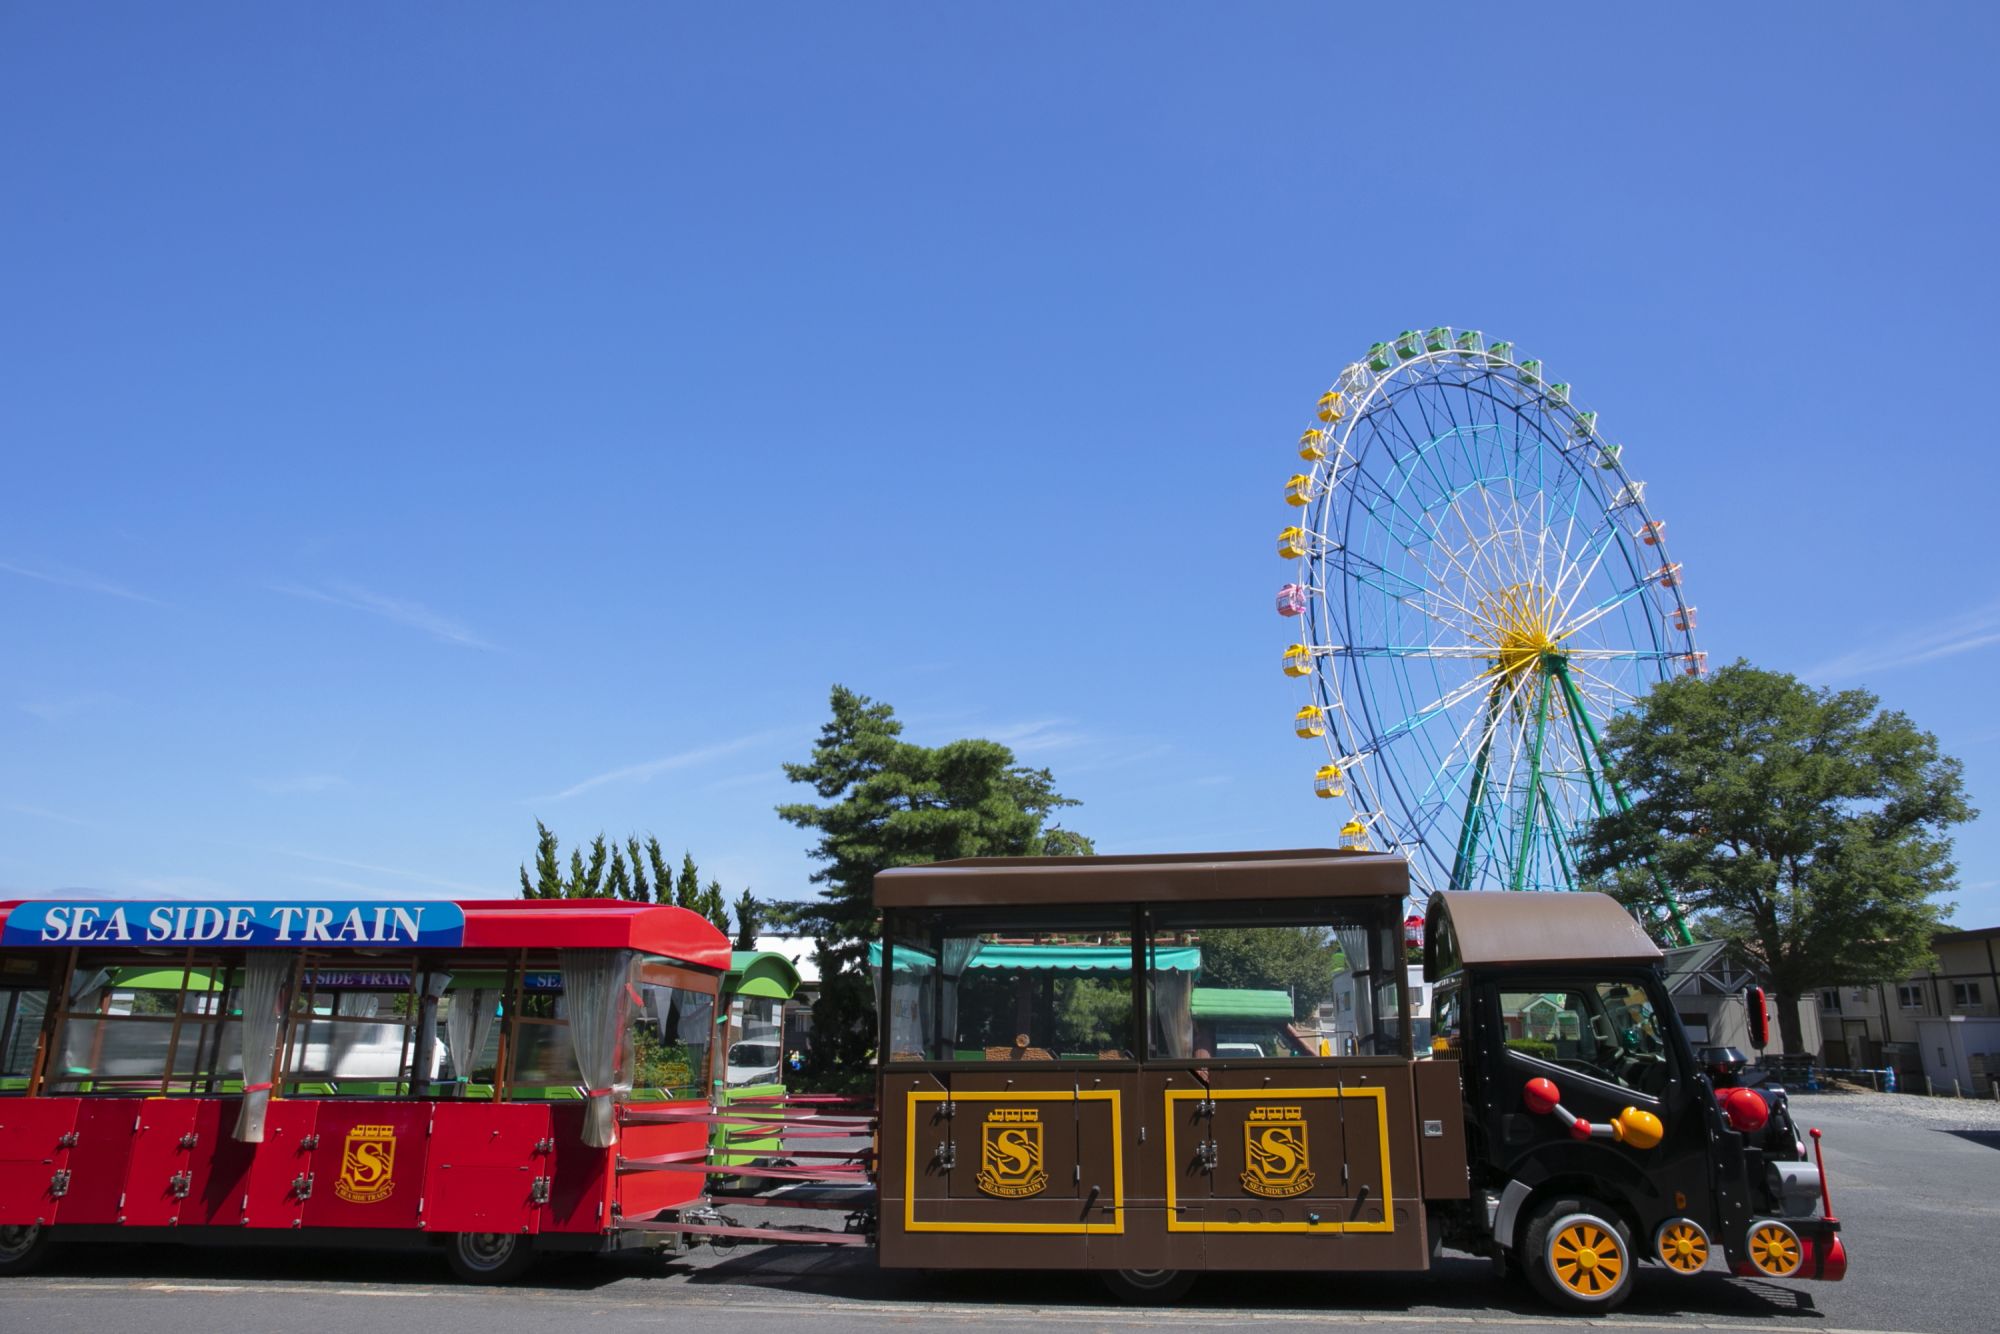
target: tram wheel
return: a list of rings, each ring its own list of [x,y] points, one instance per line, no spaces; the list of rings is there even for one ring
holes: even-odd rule
[[[1552,1200],[1536,1213],[1526,1232],[1521,1258],[1532,1288],[1549,1303],[1566,1311],[1596,1313],[1607,1312],[1622,1303],[1632,1290],[1636,1260],[1627,1228],[1610,1209],[1593,1200],[1569,1197]]]
[[[1105,1287],[1120,1301],[1136,1305],[1164,1306],[1176,1302],[1190,1290],[1198,1276],[1194,1270],[1158,1270],[1122,1269],[1102,1271],[1099,1276]]]
[[[40,1266],[47,1257],[51,1248],[52,1240],[49,1230],[38,1224],[0,1226],[0,1276],[30,1273]]]
[[[447,1260],[454,1274],[463,1281],[478,1284],[498,1284],[508,1282],[520,1276],[535,1258],[528,1236],[517,1233],[454,1233],[447,1244]]]

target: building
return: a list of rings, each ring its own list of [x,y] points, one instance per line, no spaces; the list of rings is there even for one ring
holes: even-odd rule
[[[1826,1065],[1836,1068],[1895,1068],[1902,1086],[1916,1091],[1988,1093],[2000,1071],[2000,926],[1939,933],[1932,938],[1933,968],[1899,982],[1822,989],[1819,1000],[1828,1017],[1828,1037],[1821,1054]]]
[[[1665,950],[1662,965],[1667,992],[1693,1047],[1726,1046],[1737,1048],[1754,1059],[1760,1055],[1810,1055],[1822,1052],[1822,1020],[1818,995],[1795,998],[1778,996],[1755,964],[1739,947],[1728,941],[1709,941]],[[1760,1051],[1750,1040],[1746,994],[1752,987],[1764,987],[1771,1010],[1770,1045]],[[1803,1045],[1801,1053],[1784,1053],[1778,1006],[1796,1004]]]
[[[1354,1054],[1357,1030],[1355,996],[1358,978],[1351,972],[1343,970],[1335,975],[1331,999],[1318,1005],[1316,1015],[1319,1034],[1335,1055]],[[1428,1049],[1430,1038],[1432,988],[1425,982],[1422,965],[1410,965],[1406,975],[1412,1021],[1412,1049],[1420,1054]]]

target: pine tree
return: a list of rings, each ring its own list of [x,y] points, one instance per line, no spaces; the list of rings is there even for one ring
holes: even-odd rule
[[[541,822],[537,820],[537,849],[535,859],[535,874],[532,882],[526,866],[521,867],[521,882],[524,899],[549,899],[563,897],[563,879],[558,853],[558,838]]]
[[[621,849],[614,844],[611,849],[608,871],[603,887],[604,897],[627,901],[632,898],[632,889]]]
[[[711,879],[701,895],[699,912],[727,936],[730,926],[726,898],[719,880]]]
[[[1050,771],[1019,766],[1009,748],[987,740],[961,740],[932,748],[901,741],[902,726],[890,706],[836,685],[831,692],[832,718],[823,725],[810,762],[783,766],[789,780],[810,785],[825,804],[795,803],[778,807],[781,819],[821,835],[810,855],[822,865],[811,878],[823,887],[819,900],[799,910],[798,921],[818,939],[816,954],[822,981],[806,1073],[822,1080],[868,1065],[876,1033],[874,991],[867,967],[867,944],[878,932],[871,885],[877,870],[957,857],[1042,854],[1054,837],[1064,851],[1088,850],[1089,841],[1076,833],[1045,828],[1048,815],[1075,802],[1054,792]]]
[[[702,912],[702,892],[697,867],[690,853],[684,852],[683,862],[676,882],[673,901],[675,905],[696,912]]]
[[[747,886],[734,904],[736,923],[735,949],[743,951],[755,950],[761,919],[761,906]]]
[[[637,836],[629,836],[626,845],[631,869],[632,887],[630,898],[634,901],[644,903],[652,901],[653,895],[648,883],[644,864],[641,855],[641,845]]]
[[[673,877],[658,839],[649,835],[646,842],[647,863],[651,870],[655,901],[663,904],[672,904]]]

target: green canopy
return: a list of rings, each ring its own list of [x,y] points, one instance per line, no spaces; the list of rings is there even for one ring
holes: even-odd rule
[[[798,989],[801,979],[794,965],[782,954],[772,951],[732,951],[730,969],[723,979],[721,986],[722,994],[789,999]]]
[[[982,946],[968,964],[968,968],[1007,972],[1049,970],[1089,972],[1130,973],[1131,961],[1130,946],[1034,945],[987,945]],[[1199,946],[1185,946],[1151,949],[1151,967],[1156,971],[1198,972],[1201,966]],[[899,945],[898,956],[906,959],[914,953],[926,964],[934,962],[929,953]],[[881,966],[881,943],[872,941],[869,948],[870,966]]]
[[[1243,1019],[1291,1021],[1295,1013],[1291,996],[1283,991],[1271,990],[1195,987],[1192,992],[1191,1011],[1196,1019]]]

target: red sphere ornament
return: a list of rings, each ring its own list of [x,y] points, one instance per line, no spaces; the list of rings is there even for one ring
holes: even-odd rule
[[[1530,1111],[1539,1114],[1548,1114],[1560,1103],[1560,1092],[1550,1079],[1538,1077],[1528,1081],[1523,1090],[1523,1099]]]
[[[1592,1129],[1591,1124],[1586,1120],[1579,1117],[1573,1121],[1570,1127],[1570,1132],[1573,1137],[1579,1140],[1585,1140],[1591,1137]]]
[[[1737,1088],[1723,1091],[1721,1095],[1723,1108],[1732,1128],[1742,1133],[1755,1133],[1764,1129],[1769,1119],[1769,1107],[1764,1098],[1751,1089]]]

